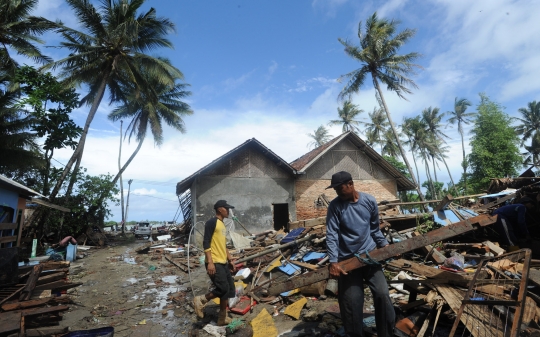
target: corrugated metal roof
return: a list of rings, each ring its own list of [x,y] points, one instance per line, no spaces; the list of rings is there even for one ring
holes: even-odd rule
[[[262,154],[271,159],[279,166],[293,175],[298,172],[288,163],[264,145],[254,138],[252,138],[218,158],[213,161],[178,183],[176,189],[176,194],[179,195],[181,194],[191,187],[194,179],[202,172],[211,168],[225,160],[229,158],[237,152],[245,147],[252,146],[259,150]]]
[[[39,196],[45,198],[45,196],[44,196],[38,192],[31,189],[0,174],[0,186],[9,186],[13,190],[20,194],[26,195],[31,197],[35,196]]]
[[[322,156],[333,148],[337,144],[344,139],[348,139],[369,157],[374,162],[382,167],[387,172],[396,179],[399,191],[416,189],[414,183],[407,178],[393,166],[389,163],[378,153],[374,150],[357,135],[354,132],[348,131],[330,141],[322,146],[311,151],[291,163],[291,164],[297,171],[304,171],[311,166]]]

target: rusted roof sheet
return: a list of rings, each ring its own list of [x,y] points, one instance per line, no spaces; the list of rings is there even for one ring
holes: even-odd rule
[[[341,141],[347,138],[369,157],[374,162],[382,167],[387,172],[397,180],[398,191],[409,190],[415,189],[414,183],[407,178],[399,171],[368,145],[357,135],[353,132],[349,131],[337,137],[320,147],[309,152],[292,162],[290,166],[294,167],[297,171],[304,171],[312,165],[324,154],[332,149],[337,144]]]
[[[264,145],[254,138],[252,138],[218,158],[213,161],[178,183],[176,189],[176,194],[179,195],[186,191],[186,190],[190,188],[194,180],[198,175],[207,170],[219,164],[223,161],[226,160],[232,156],[237,152],[249,146],[251,146],[258,150],[264,155],[269,158],[277,164],[280,167],[284,170],[289,172],[294,176],[297,172],[292,166]]]

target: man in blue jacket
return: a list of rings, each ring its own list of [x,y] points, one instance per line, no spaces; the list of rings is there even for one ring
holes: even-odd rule
[[[331,277],[338,278],[339,293],[338,298],[341,316],[345,329],[349,336],[363,336],[364,283],[368,285],[373,295],[377,332],[377,336],[382,337],[394,336],[393,332],[395,324],[395,313],[381,265],[372,265],[346,272],[339,266],[338,262],[388,245],[387,241],[382,234],[379,227],[379,216],[377,202],[373,196],[356,190],[350,173],[342,171],[332,175],[331,184],[328,188],[333,188],[338,196],[329,205],[326,219],[327,229],[327,246],[330,265],[329,269]]]
[[[535,204],[534,200],[528,197],[523,197],[514,204],[501,207],[492,212],[493,215],[498,215],[497,221],[495,224],[495,229],[502,238],[504,243],[510,246],[510,250],[515,250],[519,249],[519,243],[527,239],[529,235],[525,219],[527,209],[531,211],[535,208]]]

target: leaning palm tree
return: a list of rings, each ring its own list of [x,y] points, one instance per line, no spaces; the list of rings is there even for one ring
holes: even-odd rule
[[[366,135],[369,133],[374,140],[376,144],[381,144],[381,152],[382,154],[384,140],[385,140],[384,136],[388,129],[389,124],[386,116],[383,109],[375,107],[372,113],[368,113],[371,122],[364,123],[366,127]]]
[[[359,115],[364,112],[362,109],[360,109],[354,104],[348,100],[343,102],[343,107],[341,108],[338,107],[338,113],[339,119],[330,121],[328,125],[342,125],[342,132],[344,133],[348,131],[352,131],[358,133],[359,131],[358,126],[362,123],[355,118]]]
[[[473,112],[466,112],[467,107],[472,105],[470,101],[464,98],[459,99],[455,96],[454,107],[454,111],[446,112],[451,116],[448,120],[449,124],[453,124],[457,123],[459,133],[461,137],[463,157],[462,161],[463,175],[464,185],[464,189],[463,193],[467,195],[467,172],[468,164],[466,155],[465,151],[464,140],[464,134],[463,125],[469,125],[472,121],[471,119],[474,114]]]
[[[60,25],[59,30],[64,40],[60,46],[68,49],[70,53],[67,57],[50,64],[48,68],[61,68],[60,76],[69,85],[86,85],[90,90],[81,102],[91,105],[78,145],[51,194],[50,199],[54,198],[74,164],[73,177],[76,173],[82,159],[87,133],[107,88],[109,92],[111,103],[125,99],[127,94],[121,90],[130,85],[140,88],[149,87],[148,76],[143,76],[141,67],[161,85],[174,86],[176,80],[183,77],[182,73],[169,63],[147,54],[160,47],[172,48],[172,44],[165,36],[174,30],[174,24],[168,19],[156,16],[156,11],[152,8],[143,13],[137,14],[145,0],[101,0],[98,8],[86,0],[66,0],[83,26],[84,31],[79,31]],[[66,193],[68,195],[74,179],[72,179]]]
[[[13,77],[19,65],[10,53],[11,50],[20,55],[30,58],[37,63],[46,63],[51,62],[51,59],[43,55],[35,45],[35,43],[43,43],[38,36],[55,27],[54,23],[44,18],[31,16],[29,15],[37,6],[39,0],[20,0],[16,1],[10,0],[0,0],[0,70]]]
[[[368,74],[370,74],[375,88],[379,95],[403,159],[410,173],[420,198],[424,200],[422,192],[409,163],[392,119],[379,82],[386,85],[388,90],[393,91],[401,98],[406,99],[404,95],[412,92],[409,87],[417,88],[415,83],[408,76],[414,73],[414,69],[422,67],[413,63],[420,55],[414,52],[403,55],[398,54],[399,48],[415,35],[415,31],[409,28],[397,33],[398,22],[393,20],[379,19],[375,12],[366,22],[366,33],[362,33],[362,22],[359,23],[358,34],[360,41],[359,46],[355,46],[343,39],[338,39],[345,48],[346,54],[361,63],[361,67],[347,74],[341,76],[340,80],[347,77],[348,81],[339,95],[340,99],[348,98],[354,93],[358,92],[361,86],[365,84]]]
[[[330,131],[323,126],[325,125],[321,125],[315,130],[313,134],[309,133],[307,134],[313,141],[308,144],[308,147],[313,148],[319,147],[323,145],[333,138],[332,137],[328,132]]]
[[[129,140],[134,135],[139,145],[119,171],[112,181],[111,186],[114,186],[122,174],[140,150],[145,139],[148,128],[152,134],[155,145],[160,146],[163,142],[163,130],[162,126],[163,122],[174,129],[182,133],[186,132],[185,126],[183,118],[193,113],[189,105],[181,100],[192,94],[186,90],[188,84],[177,82],[171,85],[162,82],[150,72],[146,72],[145,66],[139,66],[143,71],[144,82],[149,86],[140,88],[136,83],[126,83],[122,85],[122,92],[127,93],[124,102],[110,113],[108,117],[113,121],[132,118],[126,129],[126,136],[129,132]],[[159,59],[164,63],[169,64],[170,62],[165,59]]]
[[[538,164],[540,159],[540,134],[536,134],[532,137],[531,141],[531,145],[529,146],[524,146],[524,147],[527,151],[527,152],[521,154],[525,157],[523,165],[525,167],[532,165],[536,168]]]
[[[417,139],[421,138],[418,135],[419,133],[424,132],[424,127],[421,121],[419,116],[412,118],[404,118],[403,122],[401,125],[402,132],[407,139],[404,143],[408,146],[412,156],[416,171],[417,177],[417,181],[421,181],[420,180],[419,172],[416,160],[418,153],[419,148]]]

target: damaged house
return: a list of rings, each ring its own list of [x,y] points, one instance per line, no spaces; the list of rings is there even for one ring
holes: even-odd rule
[[[325,144],[305,154],[291,163],[288,163],[254,138],[249,140],[210,163],[177,184],[176,190],[184,217],[190,223],[205,221],[214,214],[213,205],[218,199],[225,199],[231,204],[235,206],[234,213],[249,230],[254,232],[266,229],[280,229],[292,221],[318,217],[326,214],[326,204],[335,197],[334,191],[324,189],[330,184],[331,174],[344,170],[350,172],[358,189],[371,194],[379,201],[396,199],[398,191],[415,189],[413,183],[409,180],[355,134],[347,131]]]

